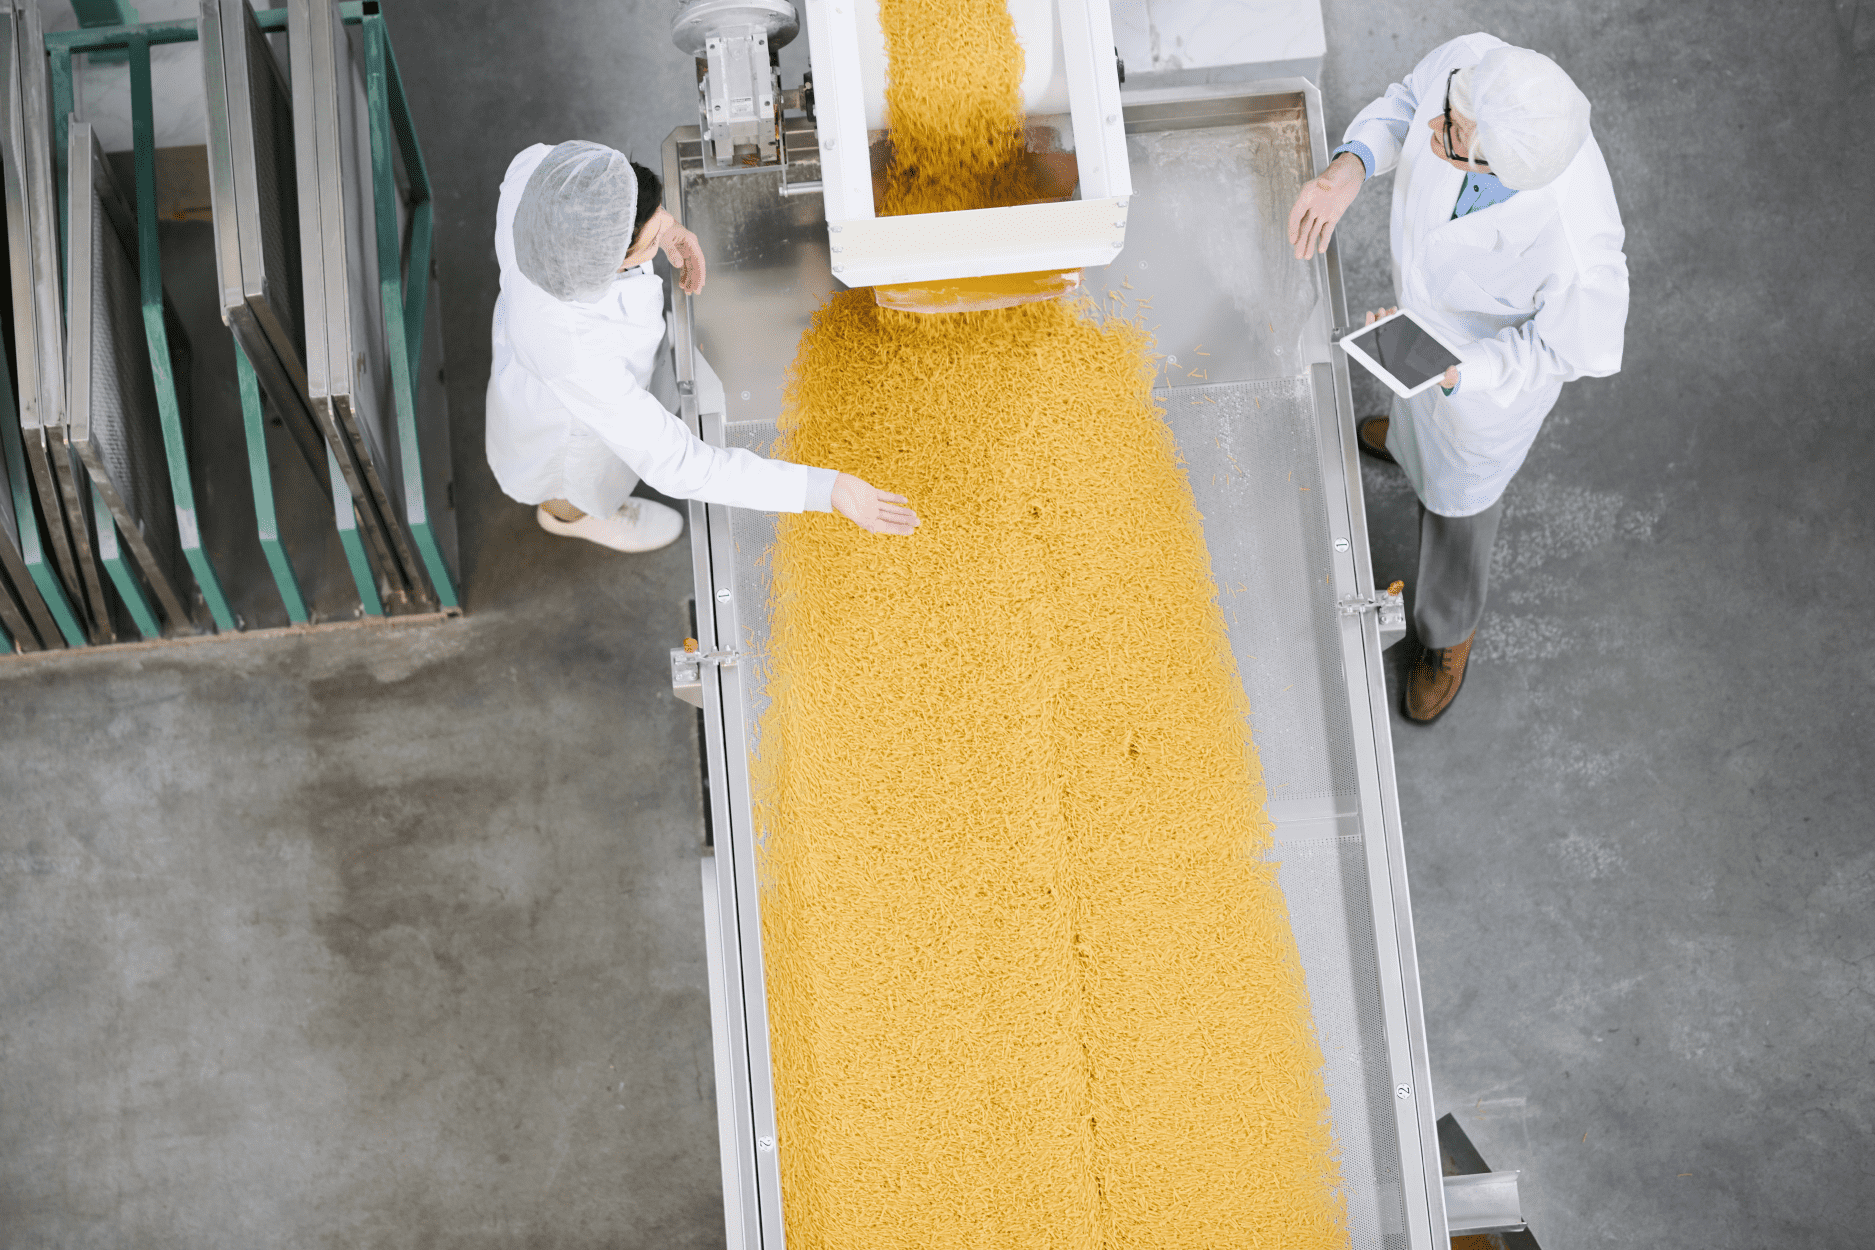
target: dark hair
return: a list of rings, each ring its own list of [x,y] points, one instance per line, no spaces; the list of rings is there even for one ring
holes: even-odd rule
[[[638,235],[661,205],[662,182],[650,169],[632,160],[631,166],[637,177],[637,200],[632,231],[633,246],[637,244]]]

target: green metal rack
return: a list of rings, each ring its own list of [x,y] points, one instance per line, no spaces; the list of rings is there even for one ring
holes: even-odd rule
[[[359,28],[364,53],[380,302],[390,359],[404,514],[401,520],[413,542],[436,602],[448,614],[460,611],[460,601],[426,478],[419,416],[434,223],[433,193],[384,17],[374,0],[337,5],[341,22]],[[139,279],[168,472],[187,564],[218,631],[238,627],[223,581],[203,544],[198,502],[166,325],[157,214],[156,156],[150,49],[198,39],[197,22],[186,20],[57,31],[43,36],[49,64],[62,259],[69,261],[67,139],[75,99],[74,57],[120,53],[130,72]],[[297,626],[309,623],[308,601],[289,557],[278,513],[267,444],[267,417],[258,373],[237,340],[235,352],[248,473],[253,489],[255,531],[288,620]],[[329,444],[325,451],[339,536],[364,614],[381,617],[386,612],[338,458]],[[160,637],[160,625],[109,521],[110,511],[99,508],[99,554],[141,635]],[[41,556],[31,574],[68,645],[82,645],[85,637],[52,569]],[[260,30],[276,34],[287,29],[286,8],[255,11]],[[31,498],[18,473],[8,472],[17,501],[31,520]],[[19,457],[16,427],[5,449],[11,471]],[[400,198],[409,222],[407,236],[400,226]]]

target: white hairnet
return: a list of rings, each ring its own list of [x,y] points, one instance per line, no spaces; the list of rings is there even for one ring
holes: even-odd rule
[[[1473,151],[1508,188],[1531,191],[1547,185],[1561,175],[1574,158],[1588,135],[1590,103],[1569,77],[1551,58],[1529,49],[1501,45],[1488,51],[1477,65],[1459,75],[1468,90],[1461,92],[1454,82],[1453,107],[1472,116],[1477,128]]]
[[[613,149],[587,140],[560,143],[546,155],[527,182],[517,208],[513,227],[516,262],[524,276],[561,301],[588,303],[599,297],[612,281],[631,247],[637,198],[637,176],[627,157]]]

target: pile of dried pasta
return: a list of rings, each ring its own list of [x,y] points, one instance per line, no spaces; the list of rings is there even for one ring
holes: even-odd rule
[[[769,712],[762,728],[757,788],[763,839],[764,929],[786,1233],[796,1250],[898,1247],[1332,1247],[1346,1242],[1316,1042],[1283,901],[1261,852],[1270,838],[1262,784],[1191,494],[1150,391],[1150,343],[1137,325],[1057,302],[934,317],[882,309],[861,289],[824,305],[799,347],[784,426],[789,459],[839,468],[909,496],[924,522],[913,538],[872,537],[825,513],[784,518],[775,557]],[[1001,0],[885,0],[899,159],[922,162],[908,199],[931,202],[921,174],[1002,133],[1019,110],[1020,61]],[[906,60],[915,31],[948,30]]]

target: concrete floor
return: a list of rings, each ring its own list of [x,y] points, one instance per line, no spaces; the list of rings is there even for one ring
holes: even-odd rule
[[[526,142],[590,136],[652,159],[669,128],[689,121],[693,71],[665,38],[666,4],[400,0],[390,18],[436,184],[469,616],[441,626],[228,642],[0,665],[0,1247],[679,1247],[722,1242],[696,862],[700,820],[692,717],[668,693],[662,651],[685,630],[686,550],[625,558],[546,537],[496,491],[480,456],[495,189],[509,156]],[[1492,603],[1461,704],[1435,728],[1395,727],[1437,1098],[1497,1168],[1524,1168],[1528,1213],[1544,1246],[1854,1247],[1875,1238],[1875,852],[1870,835],[1875,538],[1869,518],[1871,175],[1854,139],[1875,130],[1875,5],[1557,5],[1327,1],[1329,132],[1439,40],[1479,28],[1554,54],[1588,92],[1628,226],[1634,297],[1623,373],[1569,387],[1509,497]],[[1369,188],[1340,232],[1354,303],[1386,303],[1385,184]],[[1411,493],[1379,470],[1367,482],[1380,579],[1412,572]]]

